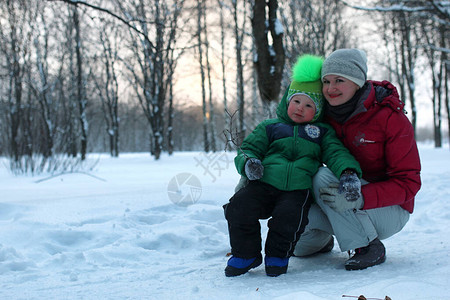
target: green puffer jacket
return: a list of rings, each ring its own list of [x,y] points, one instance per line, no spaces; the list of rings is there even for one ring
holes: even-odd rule
[[[264,174],[260,180],[271,185],[280,190],[288,191],[312,188],[312,178],[323,162],[339,178],[344,170],[351,169],[355,171],[361,179],[362,172],[359,164],[338,139],[334,131],[330,125],[321,122],[298,124],[294,123],[287,115],[286,93],[277,108],[277,118],[264,121],[257,126],[252,133],[245,138],[235,159],[236,168],[241,175],[245,176],[245,163],[250,158],[260,159],[264,167]]]

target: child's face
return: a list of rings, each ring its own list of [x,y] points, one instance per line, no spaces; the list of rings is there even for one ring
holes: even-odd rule
[[[296,123],[303,123],[308,122],[312,120],[315,114],[316,108],[314,102],[306,95],[294,95],[290,100],[288,108],[287,113],[290,119]]]

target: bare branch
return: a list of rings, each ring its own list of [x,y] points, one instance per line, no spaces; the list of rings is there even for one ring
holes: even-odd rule
[[[133,25],[131,23],[120,16],[109,10],[98,6],[87,3],[85,0],[48,0],[46,1],[53,2],[64,2],[71,5],[78,6],[78,4],[80,4],[88,7],[105,13],[120,21],[126,25],[131,29],[141,35],[150,46],[154,49],[156,49],[156,48],[145,33],[140,30]]]
[[[349,4],[348,2],[343,0],[338,0],[347,6],[355,9],[368,11],[389,12],[415,12],[430,11],[434,10],[427,6],[425,6],[409,7],[401,4],[393,5],[386,7],[380,6],[368,7],[356,5]]]
[[[237,109],[232,115],[228,110],[225,110],[226,114],[229,116],[230,120],[230,128],[228,129],[223,130],[223,133],[225,137],[226,141],[226,143],[224,151],[227,151],[228,147],[228,146],[231,142],[235,147],[241,151],[246,158],[248,158],[248,155],[242,150],[240,146],[241,144],[241,137],[237,129],[237,127],[233,133],[233,121],[235,116],[238,111]]]
[[[444,24],[449,24],[450,14],[448,8],[443,7],[442,3],[436,3],[437,1],[423,1],[431,5],[408,6],[401,4],[396,4],[389,6],[385,7],[381,6],[368,7],[356,5],[349,4],[348,2],[343,0],[338,0],[343,4],[354,9],[367,11],[386,12],[396,12],[419,13],[427,12],[437,17],[438,21]]]

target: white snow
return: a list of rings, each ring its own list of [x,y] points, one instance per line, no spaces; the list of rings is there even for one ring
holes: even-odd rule
[[[229,247],[227,225],[223,215],[222,205],[228,201],[239,178],[233,164],[234,153],[207,154],[196,152],[175,153],[172,157],[164,155],[157,162],[148,154],[122,154],[120,158],[111,158],[107,155],[100,155],[100,162],[91,176],[81,173],[68,174],[44,179],[49,175],[35,176],[12,176],[0,162],[0,299],[267,299],[346,299],[342,295],[363,296],[383,299],[387,295],[394,300],[421,299],[450,299],[450,153],[447,146],[442,149],[435,149],[430,144],[420,144],[423,186],[416,199],[415,212],[402,232],[384,241],[387,249],[387,260],[384,264],[361,271],[346,271],[342,264],[349,255],[340,252],[337,246],[329,253],[307,258],[291,258],[288,273],[276,278],[266,277],[263,265],[237,278],[226,278],[224,273]],[[190,205],[176,205],[171,200],[178,192],[180,202],[196,202]],[[262,221],[263,238],[267,232],[266,221]],[[99,155],[91,155],[90,159],[97,160]],[[182,185],[184,177],[188,184]]]
[[[284,28],[282,24],[279,19],[276,19],[274,23],[275,25],[275,34],[278,35],[284,34]]]

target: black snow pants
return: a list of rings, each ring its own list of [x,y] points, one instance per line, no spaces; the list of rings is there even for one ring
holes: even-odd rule
[[[271,217],[268,223],[268,233],[265,244],[265,255],[269,256],[285,258],[291,256],[296,244],[304,230],[308,222],[308,212],[311,205],[312,199],[308,190],[303,190],[285,191],[279,190],[268,184],[258,181],[250,181],[248,185],[237,192],[234,195],[224,207],[225,218],[228,222],[228,226],[232,255],[242,258],[253,258],[260,254],[262,241],[261,236],[261,228],[259,220]]]

